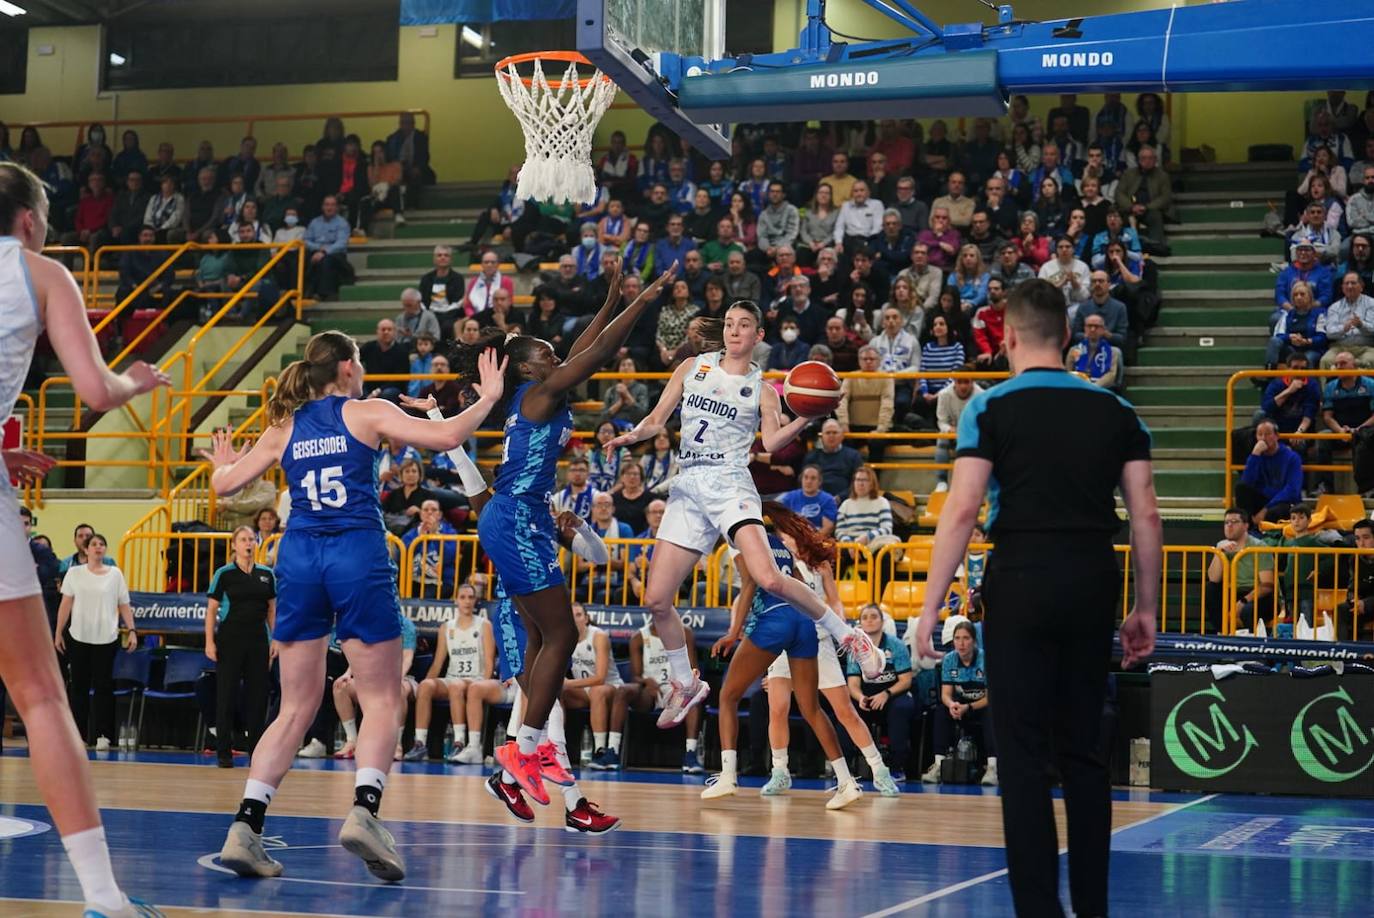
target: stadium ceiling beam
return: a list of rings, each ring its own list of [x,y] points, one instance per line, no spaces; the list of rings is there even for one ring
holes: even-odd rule
[[[103,17],[99,11],[88,6],[84,3],[76,0],[32,0],[33,5],[44,8],[78,23],[88,23],[102,21]]]

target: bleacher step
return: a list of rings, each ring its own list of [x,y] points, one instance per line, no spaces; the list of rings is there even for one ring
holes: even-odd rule
[[[1236,328],[1243,327],[1263,333],[1267,327],[1268,318],[1272,310],[1271,306],[1238,305],[1228,301],[1203,308],[1174,305],[1173,300],[1166,300],[1159,314],[1159,325],[1155,328],[1188,328],[1201,335],[1206,335],[1211,330],[1223,327]],[[1147,334],[1153,333],[1156,329],[1151,329]]]
[[[1201,388],[1186,386],[1131,386],[1127,390],[1127,395],[1131,402],[1141,408],[1167,407],[1223,409],[1226,403],[1225,387]],[[1259,392],[1251,386],[1236,388],[1237,403],[1249,407],[1259,407]],[[1147,353],[1143,348],[1141,354]]]
[[[1177,291],[1219,291],[1228,292],[1251,291],[1262,293],[1273,289],[1274,279],[1266,266],[1259,270],[1217,270],[1209,271],[1171,270],[1159,272],[1159,285],[1165,301],[1169,300],[1169,293]]]
[[[1153,347],[1140,348],[1136,361],[1137,366],[1194,366],[1245,367],[1263,363],[1263,347],[1224,346],[1210,347],[1191,346]]]

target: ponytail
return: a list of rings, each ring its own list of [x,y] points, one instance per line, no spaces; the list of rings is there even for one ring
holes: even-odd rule
[[[836,540],[823,535],[804,518],[794,513],[783,505],[774,501],[768,501],[763,503],[763,510],[777,532],[790,536],[796,544],[798,557],[809,566],[813,567],[824,563],[833,563],[836,555]]]
[[[326,331],[313,336],[306,345],[304,358],[293,362],[279,375],[277,387],[268,404],[267,413],[270,426],[279,426],[292,416],[298,408],[321,395],[327,387],[337,379],[339,363],[353,360],[357,355],[357,346],[351,337],[339,331]]]
[[[699,353],[707,353],[724,349],[724,319],[720,317],[703,317],[695,318],[698,323],[698,331],[703,343],[703,349]]]

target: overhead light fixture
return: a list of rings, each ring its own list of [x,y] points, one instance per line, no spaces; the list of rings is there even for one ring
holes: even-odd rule
[[[0,0],[0,13],[13,17],[27,14],[27,10],[20,6],[7,0]]]
[[[470,27],[466,25],[462,27],[461,36],[463,41],[472,47],[480,51],[483,47],[481,34]]]
[[[126,64],[126,58],[123,56],[115,52],[111,52],[109,55],[109,63],[113,66],[122,66]]]

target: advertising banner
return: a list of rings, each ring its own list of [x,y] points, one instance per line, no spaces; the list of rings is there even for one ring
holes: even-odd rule
[[[1153,673],[1151,683],[1152,728],[1151,785],[1170,790],[1374,797],[1374,676],[1364,673],[1301,678],[1284,675],[1237,675],[1217,682],[1208,672]]]

